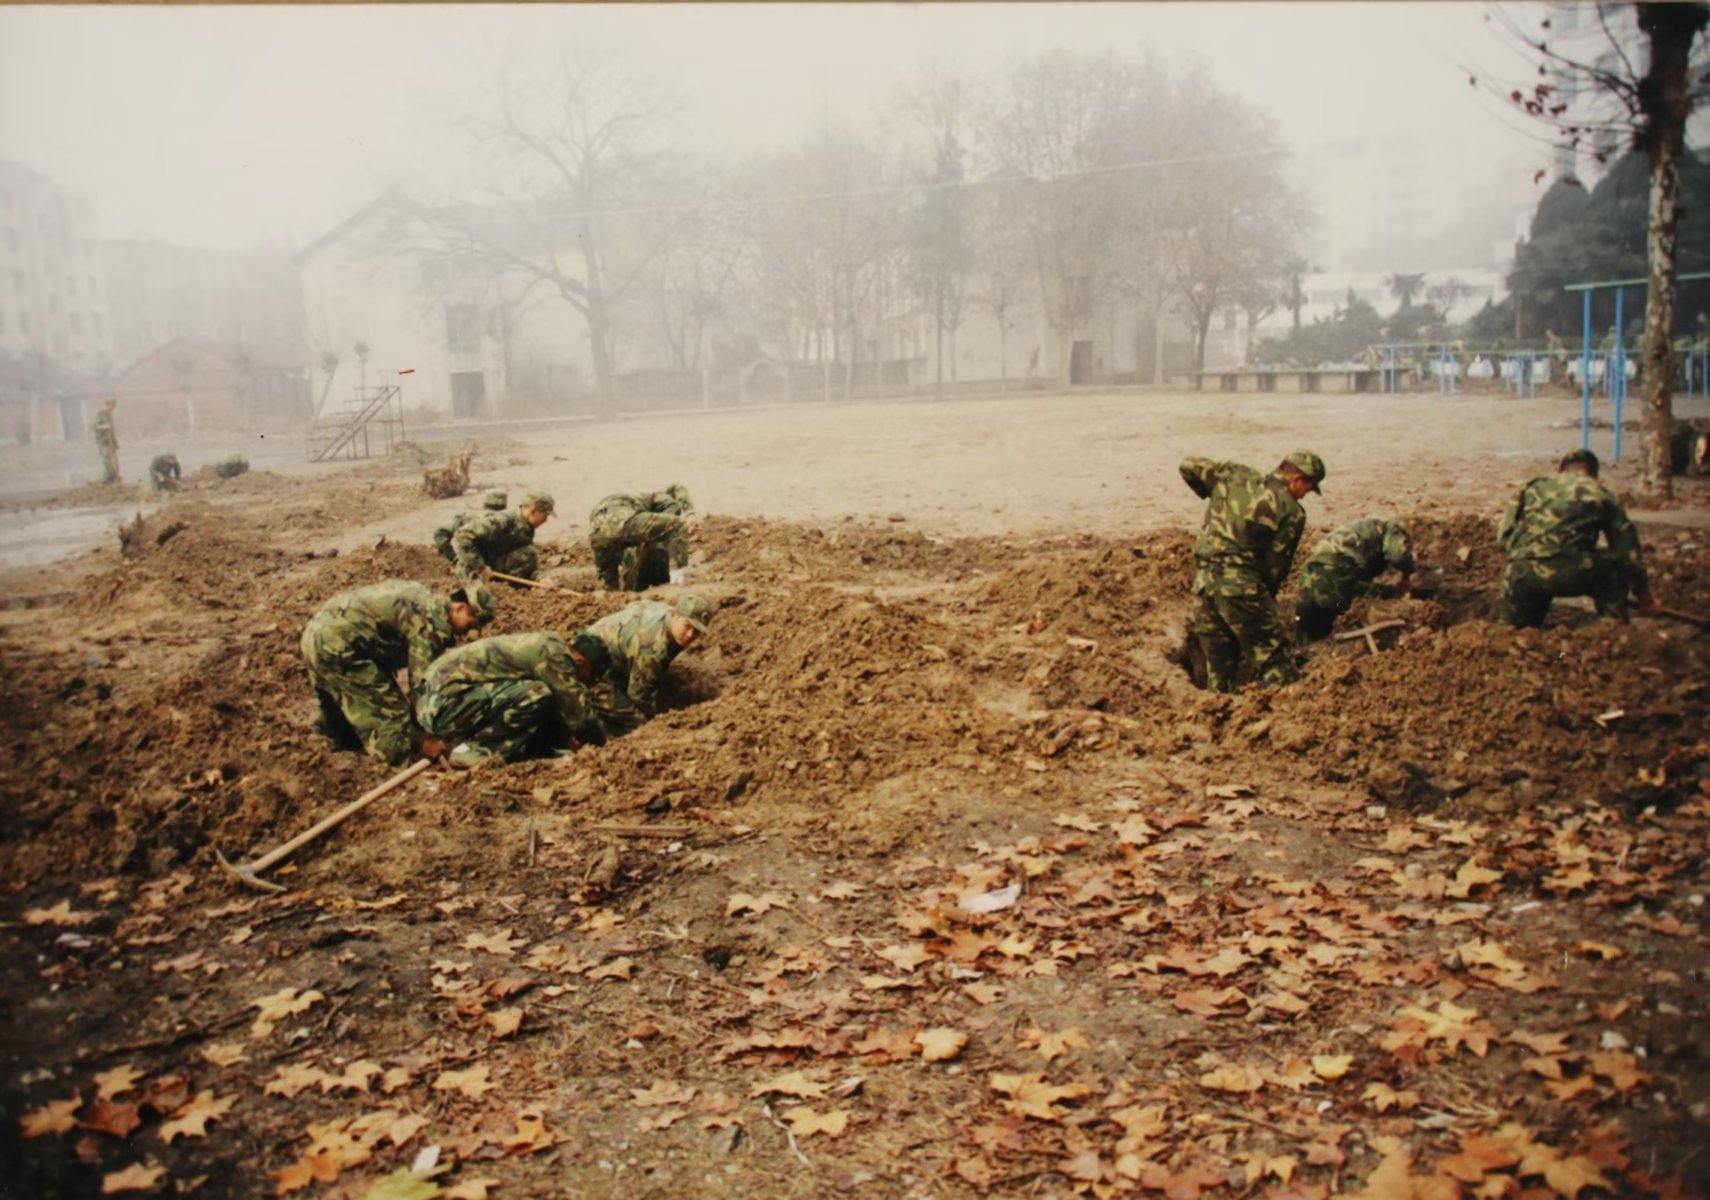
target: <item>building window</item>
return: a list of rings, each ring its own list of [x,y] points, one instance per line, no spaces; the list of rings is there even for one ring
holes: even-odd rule
[[[447,304],[446,309],[446,343],[448,349],[455,352],[475,350],[479,348],[481,331],[477,306],[465,304]]]

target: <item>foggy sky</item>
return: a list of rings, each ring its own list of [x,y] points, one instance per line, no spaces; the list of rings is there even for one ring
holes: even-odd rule
[[[563,41],[607,49],[639,69],[676,81],[688,98],[688,144],[743,150],[792,141],[827,110],[860,118],[923,58],[950,60],[977,71],[1053,45],[1080,51],[1190,48],[1204,58],[1221,84],[1272,112],[1296,152],[1353,135],[1395,130],[1452,144],[1462,171],[1507,190],[1548,159],[1540,139],[1468,86],[1462,66],[1500,64],[1519,76],[1477,4],[1052,4],[743,5],[110,7],[0,8],[0,156],[28,165],[93,198],[106,237],[147,233],[193,245],[234,248],[265,237],[306,242],[433,156],[448,121],[504,58]]]

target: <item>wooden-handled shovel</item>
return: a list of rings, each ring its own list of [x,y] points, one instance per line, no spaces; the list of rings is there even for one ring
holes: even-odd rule
[[[341,823],[371,803],[413,779],[432,765],[432,760],[424,758],[401,770],[387,780],[269,853],[247,863],[233,864],[216,849],[216,858],[233,880],[246,886],[274,892],[283,892],[288,889],[259,877],[261,873]]]

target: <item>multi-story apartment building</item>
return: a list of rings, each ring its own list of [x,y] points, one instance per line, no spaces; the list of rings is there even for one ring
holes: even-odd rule
[[[112,336],[106,280],[94,207],[87,198],[73,194],[40,173],[13,162],[0,159],[0,357],[17,360],[35,357],[64,371],[86,374],[104,374],[112,366]]]

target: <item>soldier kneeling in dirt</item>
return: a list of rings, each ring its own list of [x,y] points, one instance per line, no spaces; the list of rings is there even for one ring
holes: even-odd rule
[[[1499,525],[1498,542],[1509,559],[1503,575],[1499,622],[1521,628],[1541,626],[1554,597],[1592,596],[1598,615],[1628,620],[1630,594],[1646,616],[1660,615],[1660,606],[1651,594],[1637,532],[1613,493],[1598,481],[1600,465],[1595,453],[1581,448],[1562,457],[1557,474],[1531,480],[1509,503]],[[1607,541],[1607,549],[1597,548],[1600,533]]]
[[[180,490],[182,474],[179,461],[174,454],[166,453],[155,456],[150,462],[149,473],[153,490],[159,492]]]
[[[466,511],[457,513],[436,528],[432,535],[432,541],[439,554],[449,562],[455,563],[456,555],[453,546],[453,539],[458,530],[482,516],[481,512]],[[485,512],[502,512],[507,508],[508,496],[504,491],[494,490],[486,493],[483,499],[482,507]]]
[[[622,691],[622,699],[633,706],[637,723],[658,714],[659,689],[675,656],[707,634],[714,610],[708,602],[694,594],[684,594],[673,604],[650,600],[640,600],[595,622],[588,631],[602,640],[610,654],[612,678]]]
[[[321,707],[323,729],[337,741],[354,742],[377,759],[396,766],[419,754],[434,758],[444,753],[445,746],[422,732],[414,720],[410,699],[396,675],[407,669],[411,685],[418,687],[429,666],[463,635],[493,620],[494,606],[490,593],[478,584],[454,589],[447,598],[416,582],[392,580],[336,595],[307,623],[301,642],[311,682]]]
[[[450,537],[451,557],[460,576],[466,580],[489,579],[494,572],[538,581],[540,572],[538,554],[533,544],[536,530],[556,511],[553,498],[543,490],[527,493],[516,511],[489,512],[475,517],[454,530]],[[553,587],[551,581],[539,580],[544,586]]]
[[[1387,568],[1394,568],[1401,576],[1400,588],[1403,596],[1411,591],[1411,577],[1415,564],[1407,528],[1402,523],[1382,518],[1366,518],[1336,530],[1316,545],[1299,572],[1295,617],[1300,641],[1318,640],[1328,635],[1334,622]]]
[[[594,507],[589,516],[589,540],[600,585],[609,590],[633,592],[676,581],[672,572],[686,567],[689,555],[688,538],[699,529],[699,520],[687,490],[680,484],[671,484],[665,491],[607,496]]]
[[[456,743],[447,760],[454,766],[469,767],[494,759],[511,761],[569,752],[586,743],[602,744],[609,734],[602,720],[603,706],[594,689],[605,680],[611,665],[605,645],[585,630],[569,639],[555,633],[526,633],[488,637],[446,653],[429,667],[418,688],[416,715],[425,731],[448,744]]]

